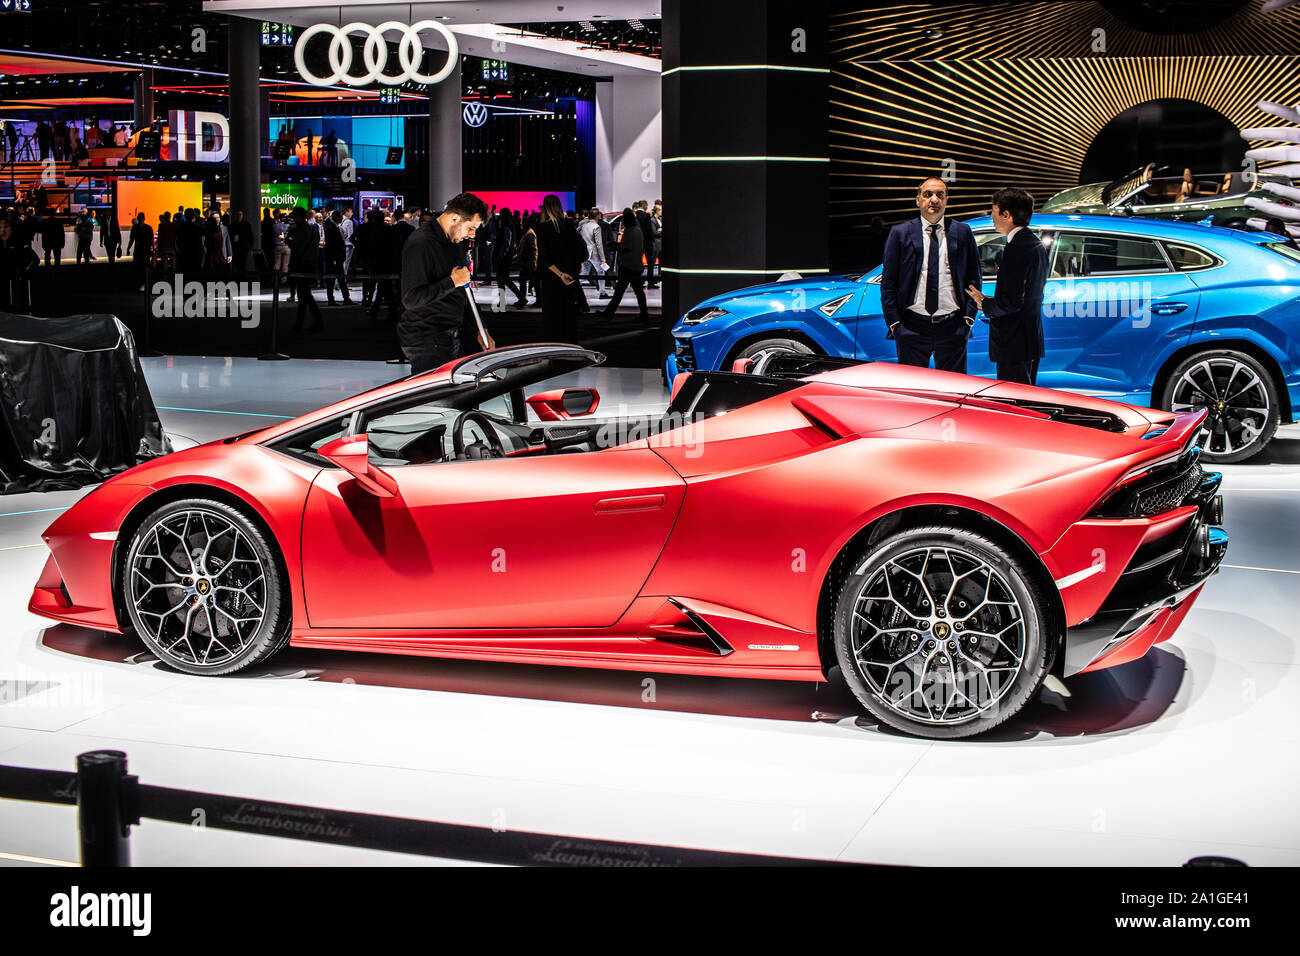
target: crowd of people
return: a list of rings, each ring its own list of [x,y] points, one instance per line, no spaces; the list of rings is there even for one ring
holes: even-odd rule
[[[78,265],[96,259],[92,249],[98,233],[100,255],[111,265],[123,257],[144,277],[147,268],[153,276],[212,274],[272,274],[289,302],[297,304],[294,332],[319,332],[324,321],[316,290],[324,290],[328,305],[355,303],[350,283],[361,282],[360,303],[377,322],[382,311],[395,332],[403,311],[402,258],[408,239],[442,212],[430,209],[369,207],[362,222],[351,206],[335,209],[297,207],[289,211],[265,209],[259,223],[250,222],[241,210],[224,210],[215,205],[205,210],[183,207],[163,212],[152,224],[142,212],[124,229],[109,209],[79,213],[69,229],[53,209],[16,205],[0,212],[0,278],[29,278],[42,260],[34,245],[38,238],[46,267],[59,268],[70,245]],[[541,209],[529,212],[486,206],[472,233],[457,242],[457,255],[483,280],[500,290],[495,308],[541,306],[544,338],[570,342],[576,335],[576,315],[594,311],[587,295],[598,298],[600,315],[612,318],[629,288],[636,299],[641,319],[649,317],[645,289],[658,287],[663,203],[641,200],[611,216],[596,208],[566,212],[556,196],[548,196]]]

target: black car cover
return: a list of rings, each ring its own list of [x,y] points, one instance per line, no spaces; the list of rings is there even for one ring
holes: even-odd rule
[[[0,482],[0,494],[68,489],[100,481],[139,462],[171,451],[141,369],[130,329],[112,315],[83,315],[49,318],[0,313]]]

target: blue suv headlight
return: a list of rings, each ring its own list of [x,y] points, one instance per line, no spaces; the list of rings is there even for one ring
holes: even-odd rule
[[[714,307],[704,307],[695,309],[687,312],[682,319],[682,325],[697,325],[721,316],[729,315],[730,313],[723,309]]]

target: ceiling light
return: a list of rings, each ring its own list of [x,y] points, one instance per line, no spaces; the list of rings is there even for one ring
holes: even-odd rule
[[[641,31],[645,30],[645,25],[638,19],[634,18],[630,18],[625,22],[635,31]]]
[[[595,26],[588,20],[579,21],[579,25],[584,32],[596,32]]]

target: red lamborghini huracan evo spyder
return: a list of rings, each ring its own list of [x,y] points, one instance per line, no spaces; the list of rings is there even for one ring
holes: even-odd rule
[[[283,424],[164,456],[113,477],[60,516],[43,535],[51,552],[29,603],[35,613],[93,628],[136,635],[167,665],[192,674],[224,675],[266,660],[285,645],[664,672],[823,681],[836,666],[865,709],[879,722],[926,737],[961,737],[987,730],[1014,715],[1045,680],[1130,662],[1172,635],[1226,550],[1218,475],[1202,471],[1194,444],[1204,412],[1177,415],[987,379],[876,363],[805,375],[698,372],[680,377],[662,418],[599,413],[595,389],[546,387],[547,380],[602,362],[604,356],[575,346],[542,343],[487,352],[381,387]]]

